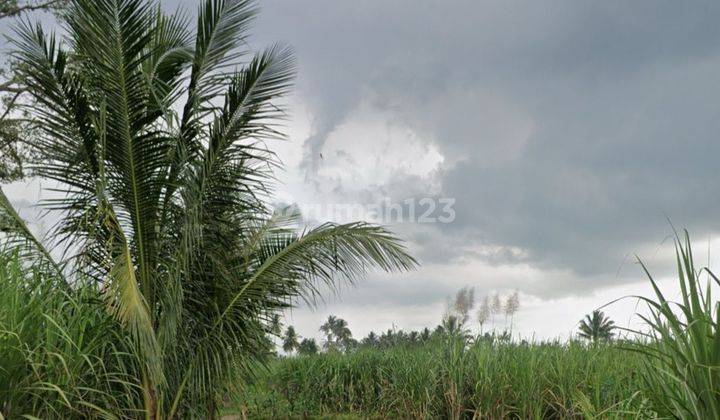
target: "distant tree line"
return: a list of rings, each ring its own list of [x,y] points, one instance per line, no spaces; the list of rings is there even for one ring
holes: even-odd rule
[[[348,352],[365,348],[386,349],[400,346],[413,347],[423,345],[434,340],[443,340],[449,337],[462,337],[466,339],[505,342],[511,342],[514,317],[520,308],[520,292],[515,291],[504,297],[497,293],[484,296],[475,314],[480,333],[474,336],[471,332],[470,322],[475,304],[475,290],[470,287],[464,287],[448,300],[445,312],[439,325],[432,329],[427,327],[420,330],[406,331],[402,329],[393,328],[377,333],[373,330],[359,340],[354,338],[347,321],[331,314],[318,330],[324,334],[324,339],[320,345],[315,338],[302,338],[293,326],[289,326],[281,336],[281,346],[285,354],[312,355],[322,351],[331,352]],[[603,312],[595,311],[579,322],[578,337],[594,344],[613,339],[615,325]],[[496,331],[497,318],[503,319],[504,323],[502,331]],[[489,323],[493,326],[488,332],[484,329]]]

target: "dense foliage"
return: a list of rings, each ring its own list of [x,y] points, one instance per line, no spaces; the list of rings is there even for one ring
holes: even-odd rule
[[[345,354],[335,352],[275,360],[266,374],[251,382],[235,410],[254,418],[322,416],[350,414],[361,417],[402,418],[560,418],[624,417],[652,418],[652,411],[641,393],[645,386],[637,371],[642,367],[641,355],[631,355],[614,345],[587,346],[574,342],[563,344],[557,343],[515,344],[489,340],[480,340],[469,345],[457,337],[447,337],[416,346],[395,346],[384,349],[368,348]]]
[[[685,419],[720,418],[720,301],[713,299],[713,290],[720,286],[720,279],[708,268],[698,269],[695,265],[689,236],[686,231],[684,237],[675,239],[678,280],[681,293],[680,299],[675,301],[665,295],[644,264],[643,267],[651,282],[655,295],[654,299],[640,297],[650,307],[650,315],[642,317],[650,328],[650,333],[644,334],[646,339],[634,343],[630,348],[647,357],[644,360],[643,379],[658,412],[664,416]]]
[[[135,409],[141,402],[141,384],[137,376],[140,360],[133,354],[132,343],[106,310],[98,289],[92,284],[77,284],[71,289],[57,276],[49,275],[42,270],[24,268],[16,254],[0,254],[0,418],[14,419],[30,413],[37,418],[83,418],[99,416],[133,418],[139,414]]]
[[[49,235],[67,257],[56,263],[44,243],[34,237],[4,195],[0,194],[0,229],[4,243],[14,249],[24,262],[53,274],[55,281],[73,288],[80,282],[91,284],[129,346],[134,362],[125,369],[141,386],[142,405],[129,400],[127,409],[151,418],[211,417],[217,414],[221,400],[235,389],[232,384],[268,352],[268,338],[276,315],[302,297],[312,302],[318,284],[352,281],[374,267],[388,271],[406,270],[416,265],[399,240],[383,228],[362,223],[326,224],[300,231],[298,215],[271,209],[273,170],[279,164],[267,143],[283,137],[278,124],[285,116],[281,99],[291,88],[296,63],[290,49],[277,45],[255,54],[246,50],[247,29],[257,13],[253,0],[205,0],[199,7],[195,34],[182,13],[167,16],[154,0],[73,0],[61,16],[67,35],[62,41],[38,25],[22,20],[12,40],[19,79],[31,98],[26,109],[39,133],[28,146],[36,153],[32,174],[55,185],[56,198],[43,203],[62,220]],[[69,391],[57,386],[58,395]]]

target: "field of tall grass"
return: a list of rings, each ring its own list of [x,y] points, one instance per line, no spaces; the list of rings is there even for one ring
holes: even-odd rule
[[[429,341],[386,347],[360,347],[343,352],[335,350],[319,354],[277,358],[250,380],[246,380],[242,399],[232,403],[233,411],[244,417],[333,417],[340,415],[363,418],[527,418],[540,419],[579,418],[653,418],[720,419],[720,302],[713,299],[713,290],[720,282],[708,268],[695,268],[689,235],[676,239],[678,282],[681,292],[678,301],[669,300],[642,262],[655,294],[654,298],[640,297],[649,310],[640,316],[647,326],[643,331],[628,331],[630,339],[531,343],[511,341],[506,335],[471,337],[460,328],[433,335]]]
[[[335,416],[339,413],[361,417],[410,418],[579,418],[609,417],[653,418],[654,414],[642,393],[644,386],[639,371],[642,367],[642,355],[627,352],[615,344],[601,345],[585,345],[580,342],[519,344],[485,340],[469,343],[462,337],[450,337],[415,347],[404,346],[387,349],[361,349],[351,354],[331,353],[277,359],[248,384],[243,400],[237,402],[238,411],[250,418]]]
[[[469,336],[462,328],[429,335],[429,339],[381,347],[361,345],[343,350],[331,348],[319,354],[288,357],[276,356],[264,362],[258,361],[251,377],[237,377],[234,385],[240,392],[224,395],[225,413],[248,418],[453,418],[545,418],[658,418],[709,419],[720,418],[720,344],[718,304],[711,293],[719,281],[711,271],[694,267],[689,238],[677,242],[678,276],[682,296],[674,302],[668,299],[652,276],[648,277],[657,296],[643,299],[650,309],[644,316],[648,328],[627,340],[606,341],[530,342],[509,340],[506,335]],[[132,350],[132,343],[121,334],[119,324],[106,312],[99,289],[78,283],[70,287],[44,271],[25,266],[15,253],[0,253],[0,420],[30,413],[39,418],[134,418],[141,414],[132,408],[138,406],[142,384],[137,379],[138,361]]]

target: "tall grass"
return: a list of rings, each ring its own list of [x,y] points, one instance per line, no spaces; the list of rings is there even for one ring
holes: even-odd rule
[[[119,325],[107,314],[97,289],[90,285],[79,285],[71,290],[64,283],[40,270],[24,268],[15,255],[0,254],[0,418],[134,418],[139,416],[128,408],[138,406],[139,385],[136,381],[138,365],[129,348],[128,340],[120,333]]]
[[[577,342],[527,344],[495,343],[484,340],[468,345],[460,338],[452,338],[417,347],[398,347],[385,350],[364,349],[352,354],[326,354],[277,360],[266,373],[250,384],[240,405],[248,417],[330,415],[338,413],[354,413],[365,416],[428,418],[560,418],[607,416],[624,417],[630,413],[650,416],[641,398],[633,398],[643,385],[636,371],[642,366],[640,355],[627,353],[613,345],[587,346]]]
[[[250,416],[330,415],[334,413],[354,413],[365,416],[432,418],[641,418],[720,419],[720,302],[713,298],[713,288],[720,286],[720,279],[707,268],[696,269],[688,233],[676,239],[677,280],[681,294],[677,302],[668,298],[644,264],[655,297],[638,297],[649,306],[649,314],[638,314],[648,327],[638,333],[637,340],[587,346],[578,342],[523,344],[479,339],[473,342],[458,334],[417,347],[398,347],[387,349],[364,349],[347,355],[331,354],[277,360],[268,372],[251,383],[240,406]]]
[[[676,236],[676,258],[681,296],[679,301],[673,301],[666,297],[647,268],[643,265],[655,293],[655,299],[640,298],[650,307],[650,315],[643,318],[650,327],[649,340],[637,343],[633,348],[646,356],[643,378],[648,388],[648,393],[660,414],[683,419],[720,419],[720,302],[712,299],[712,288],[720,284],[717,276],[707,268],[696,269],[689,236],[686,231],[683,237]],[[704,273],[706,278],[704,283],[701,278]]]
[[[435,337],[425,344],[361,349],[347,354],[336,352],[274,360],[266,369],[258,368],[254,378],[237,382],[244,389],[234,407],[250,418],[355,415],[360,417],[465,418],[649,418],[720,419],[720,306],[712,291],[720,282],[708,268],[696,269],[688,235],[676,241],[679,294],[677,302],[671,300],[646,268],[655,298],[642,298],[650,307],[649,315],[641,315],[649,327],[641,340],[588,345],[579,342],[517,343],[483,337],[472,339],[461,333]],[[0,254],[0,418],[138,418],[144,414],[132,408],[142,405],[141,385],[137,381],[140,366],[127,337],[105,309],[101,291],[93,284],[76,284],[71,287],[43,270],[24,266],[14,254]]]

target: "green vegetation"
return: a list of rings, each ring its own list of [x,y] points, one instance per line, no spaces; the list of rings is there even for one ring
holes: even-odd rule
[[[416,346],[395,346],[387,349],[365,348],[346,354],[332,352],[311,356],[280,358],[248,385],[244,398],[237,402],[238,410],[251,418],[321,416],[330,416],[338,413],[353,414],[359,417],[470,418],[475,415],[485,418],[548,418],[628,416],[643,418],[652,418],[649,406],[639,392],[645,387],[637,371],[642,368],[642,356],[630,354],[614,345],[586,346],[575,341],[564,345],[557,343],[516,344],[484,339],[470,343],[459,337],[447,337]]]
[[[0,254],[0,418],[19,418],[24,414],[31,414],[38,418],[137,417],[138,412],[134,410],[141,402],[140,382],[132,375],[139,370],[140,361],[133,353],[131,340],[121,332],[120,326],[106,310],[99,290],[91,284],[77,284],[71,289],[57,277],[48,275],[41,270],[24,268],[16,254]]]
[[[579,336],[595,344],[601,341],[609,341],[614,335],[614,322],[606,317],[604,313],[598,310],[594,310],[591,315],[587,315],[580,323],[579,328]]]
[[[688,237],[678,244],[679,279],[683,295],[677,304],[671,304],[651,277],[658,298],[645,300],[653,311],[645,319],[651,329],[636,340],[603,340],[529,343],[511,341],[506,333],[471,336],[459,320],[470,306],[467,290],[458,294],[438,328],[412,332],[390,330],[381,334],[371,333],[359,341],[353,339],[347,321],[331,316],[321,329],[332,343],[355,343],[347,347],[328,345],[322,354],[313,339],[300,339],[293,327],[285,329],[284,344],[298,356],[276,357],[264,366],[255,358],[251,376],[240,372],[234,378],[235,392],[224,395],[225,412],[255,418],[276,417],[365,418],[369,417],[460,418],[714,418],[720,399],[718,387],[718,303],[712,301],[711,286],[719,282],[711,272],[694,268]],[[43,267],[28,267],[17,253],[0,255],[0,398],[3,403],[2,418],[13,418],[28,412],[39,418],[142,417],[143,385],[136,373],[142,369],[142,358],[135,352],[132,337],[123,332],[122,324],[107,311],[105,299],[95,284],[81,282],[70,287]],[[268,323],[280,337],[278,316]],[[579,324],[579,337],[588,329]]]
[[[299,337],[295,331],[294,327],[290,326],[287,329],[283,338],[283,343],[282,347],[284,352],[288,353],[292,353],[297,350],[300,346]]]
[[[276,45],[256,54],[245,50],[247,30],[257,11],[251,0],[203,0],[193,32],[183,14],[166,15],[154,0],[70,0],[61,15],[66,35],[62,41],[31,22],[21,20],[12,39],[16,89],[29,97],[8,103],[8,110],[22,105],[22,124],[0,126],[11,145],[25,140],[21,154],[0,156],[0,178],[7,180],[29,175],[49,182],[56,190],[55,198],[42,204],[61,219],[50,235],[54,250],[32,232],[0,190],[0,418],[215,418],[228,406],[250,417],[318,416],[482,418],[720,418],[720,303],[712,298],[712,290],[720,281],[708,269],[695,269],[688,236],[676,241],[680,302],[669,302],[651,276],[655,299],[641,298],[651,310],[644,318],[650,330],[634,332],[627,340],[613,341],[615,326],[596,310],[580,324],[580,335],[592,342],[532,343],[512,341],[513,316],[520,308],[519,294],[485,296],[474,318],[475,289],[462,288],[435,329],[409,332],[391,330],[356,340],[345,320],[331,316],[320,328],[326,339],[320,344],[289,327],[282,336],[280,315],[299,300],[314,301],[320,286],[355,281],[374,268],[390,272],[412,269],[416,264],[399,239],[381,227],[363,223],[327,224],[305,229],[296,213],[271,207],[274,168],[281,166],[267,143],[283,137],[278,125],[284,117],[283,97],[291,88],[296,63],[290,49]],[[1,7],[0,17],[22,12],[13,0]],[[471,336],[468,325],[474,321],[492,333]],[[273,340],[279,338],[288,357],[275,356]],[[496,317],[504,318],[504,330],[496,335]],[[21,138],[26,127],[33,135]]]
[[[656,296],[654,300],[640,297],[651,309],[650,315],[643,318],[651,329],[645,341],[633,343],[631,348],[646,356],[644,360],[643,378],[648,387],[648,394],[661,414],[683,419],[720,418],[720,301],[712,299],[712,287],[720,284],[718,277],[707,268],[695,269],[689,235],[685,232],[684,238],[676,240],[678,279],[681,290],[681,300],[677,302],[668,299],[661,291],[656,281],[643,264]],[[706,283],[701,281],[701,274],[707,275]]]
[[[55,342],[44,336],[47,323],[59,322],[64,314],[53,312],[53,304],[66,298],[74,305],[76,289],[94,296],[95,307],[78,303],[66,322],[100,332],[111,319],[115,332],[106,339],[127,357],[115,357],[123,385],[81,382],[71,371],[65,376],[49,373],[54,381],[38,380],[34,364],[14,371],[5,394],[19,401],[36,390],[11,384],[39,381],[49,398],[33,400],[42,406],[0,403],[3,416],[15,418],[55,410],[58,418],[112,415],[154,418],[216,417],[224,398],[236,391],[235,382],[272,351],[268,335],[275,334],[276,316],[299,299],[313,300],[319,285],[354,280],[373,268],[398,272],[416,266],[399,239],[381,227],[360,223],[326,224],[310,229],[301,228],[299,215],[270,208],[274,168],[280,165],[267,143],[283,137],[278,123],[285,117],[281,99],[292,87],[295,63],[291,49],[276,45],[254,54],[246,50],[247,31],[257,12],[254,0],[205,0],[199,7],[195,34],[182,13],[167,15],[151,0],[74,0],[61,15],[67,34],[64,40],[27,21],[20,21],[12,40],[18,78],[29,97],[24,108],[39,134],[26,145],[33,150],[32,176],[50,182],[60,194],[44,205],[62,219],[51,233],[52,242],[69,257],[57,262],[41,240],[36,239],[4,195],[0,194],[0,230],[3,243],[39,273],[30,278],[51,278],[55,289],[69,291],[65,298],[43,284],[39,295],[23,288],[23,281],[10,282],[22,300],[39,298],[36,319],[28,324],[9,324],[9,346],[36,348],[59,369],[72,360],[87,360],[84,375],[105,375],[107,342],[87,343],[81,329],[75,338],[62,323],[55,328],[67,347],[79,347],[77,354],[54,351]],[[0,348],[21,361],[24,353]],[[98,302],[104,303],[105,316],[96,315]],[[67,395],[82,394],[76,401]]]
[[[612,341],[617,328],[601,311],[594,311],[579,323],[578,337],[588,341],[531,343],[512,341],[508,333],[471,336],[465,327],[474,299],[472,289],[461,289],[450,304],[442,322],[436,329],[408,332],[390,330],[379,335],[372,332],[351,347],[343,350],[329,345],[326,353],[277,358],[267,369],[248,383],[234,410],[251,417],[330,417],[340,413],[357,417],[470,418],[662,418],[704,419],[720,418],[720,366],[719,301],[712,301],[712,288],[720,283],[711,271],[694,267],[689,238],[687,234],[677,241],[678,279],[683,295],[678,303],[668,301],[648,271],[657,299],[641,298],[650,308],[649,316],[639,315],[648,323],[649,331],[634,331],[633,340]],[[504,307],[497,295],[483,298],[476,320],[482,325],[494,314],[503,313],[508,317],[519,305],[517,294],[507,297]],[[320,329],[325,332],[330,324],[347,328],[345,321],[332,316]],[[345,342],[354,342],[348,329],[344,334]],[[328,343],[335,338],[328,334]]]

